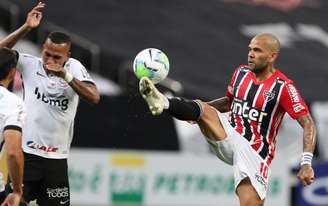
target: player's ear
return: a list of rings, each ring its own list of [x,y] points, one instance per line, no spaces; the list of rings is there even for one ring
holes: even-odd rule
[[[278,57],[278,52],[272,52],[271,57],[271,61],[274,62],[275,62]]]

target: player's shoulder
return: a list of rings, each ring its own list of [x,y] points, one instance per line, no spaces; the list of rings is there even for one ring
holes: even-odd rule
[[[245,64],[243,64],[239,65],[236,69],[236,71],[247,72],[249,72],[250,71],[249,66]]]
[[[40,57],[36,57],[36,56],[30,54],[24,53],[19,52],[19,58],[20,60],[24,58],[26,60],[37,61],[41,61],[41,58]]]
[[[282,70],[277,69],[276,71],[277,81],[280,81],[281,83],[288,84],[292,84],[294,83],[293,80],[292,80],[286,76],[283,72],[280,71]]]
[[[235,81],[238,76],[243,75],[241,76],[248,74],[246,73],[250,72],[250,70],[248,66],[249,65],[242,64],[237,67],[235,69],[232,76],[232,80]]]
[[[22,99],[15,94],[7,90],[8,89],[1,88],[0,98],[2,103],[1,108],[6,109],[10,109],[8,110],[14,109],[19,107],[23,107],[24,104]]]
[[[85,68],[83,64],[78,60],[74,58],[69,58],[69,60],[67,61],[65,66],[69,67],[71,69],[76,69]]]

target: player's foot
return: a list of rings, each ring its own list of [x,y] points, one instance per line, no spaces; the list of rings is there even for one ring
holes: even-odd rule
[[[150,79],[146,77],[142,77],[139,82],[139,89],[140,93],[147,103],[150,110],[153,115],[159,115],[163,112],[165,100],[166,97],[161,93],[159,92],[153,83]]]

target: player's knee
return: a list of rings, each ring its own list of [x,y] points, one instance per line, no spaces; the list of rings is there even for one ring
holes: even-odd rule
[[[240,202],[241,204],[239,205],[244,206],[263,206],[264,201],[260,199],[257,195],[249,194],[245,196],[240,200]]]
[[[263,201],[262,201],[258,198],[257,197],[253,197],[253,198],[248,199],[245,205],[246,206],[263,206]]]

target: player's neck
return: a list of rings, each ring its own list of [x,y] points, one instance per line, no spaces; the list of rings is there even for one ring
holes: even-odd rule
[[[258,81],[264,81],[268,79],[273,75],[276,70],[276,69],[272,67],[268,67],[266,68],[261,71],[257,73],[254,73],[255,79]]]

